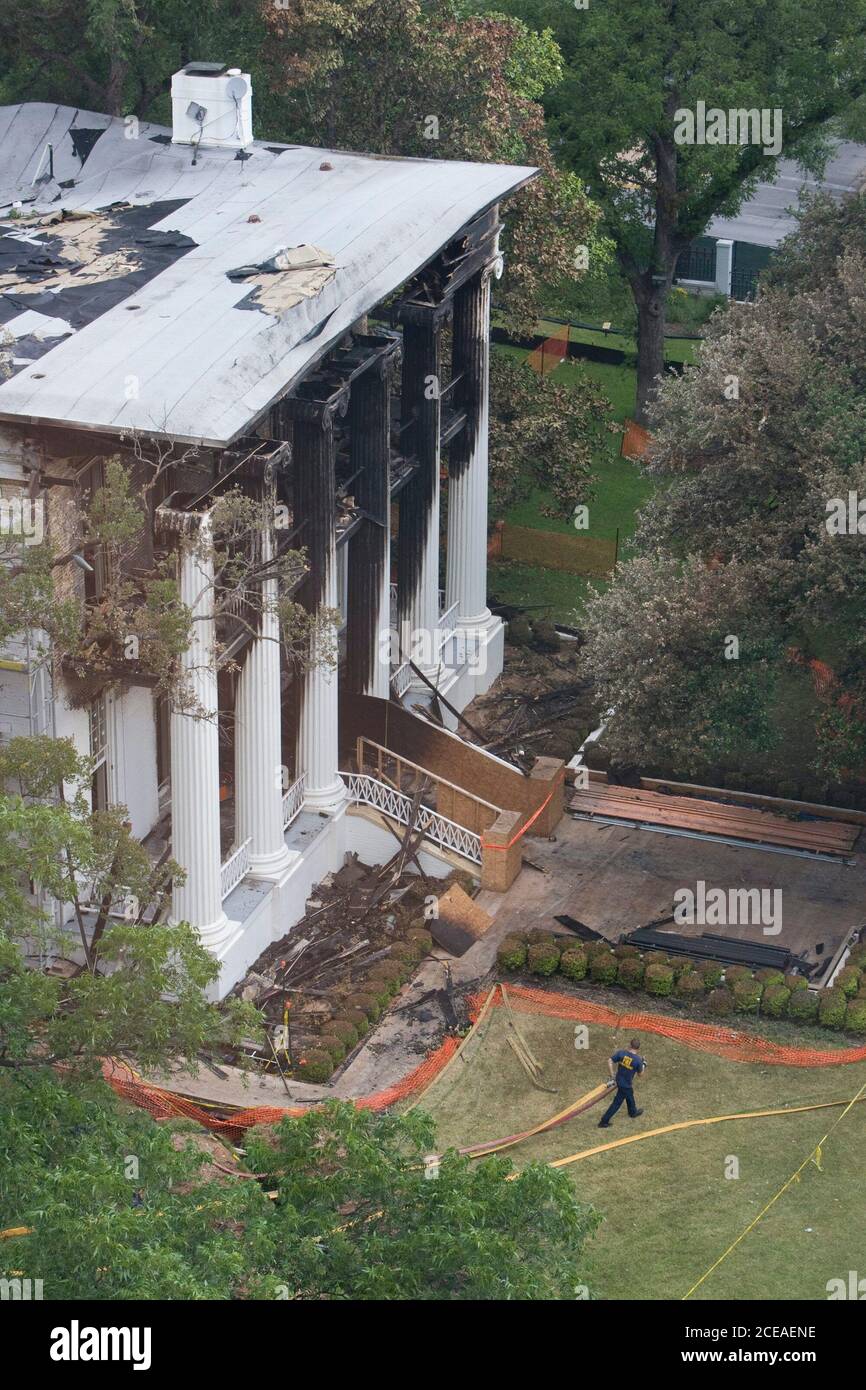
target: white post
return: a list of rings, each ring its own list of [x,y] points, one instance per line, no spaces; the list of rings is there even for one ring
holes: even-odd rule
[[[263,579],[261,586],[262,609],[259,630],[250,645],[238,682],[235,712],[235,778],[236,840],[239,845],[250,839],[250,872],[260,877],[278,877],[293,859],[284,841],[282,818],[283,773],[281,735],[280,636],[277,611],[278,585],[276,575]],[[262,565],[266,567],[273,557],[273,533],[266,527],[262,542]]]
[[[732,285],[733,251],[733,240],[721,239],[716,241],[716,263],[715,288],[718,293],[730,298]]]
[[[190,702],[189,713],[173,707],[171,721],[172,855],[186,874],[184,885],[174,885],[171,916],[175,922],[187,921],[197,929],[204,945],[215,951],[228,935],[228,921],[222,907],[219,784],[217,675],[214,646],[213,589],[214,575],[209,517],[205,514],[196,533],[182,536],[179,559],[180,599],[192,612],[192,636],[181,662]]]

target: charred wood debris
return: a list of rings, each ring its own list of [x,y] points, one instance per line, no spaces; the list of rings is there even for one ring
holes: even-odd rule
[[[220,1076],[219,1060],[260,1069],[283,1078],[320,1083],[327,1080],[355,1051],[435,944],[424,917],[432,895],[440,896],[455,882],[472,891],[478,886],[469,875],[457,871],[448,878],[432,881],[419,871],[417,834],[410,825],[400,839],[400,847],[388,863],[370,868],[350,854],[340,870],[325,877],[307,902],[305,917],[283,938],[266,949],[232,992],[235,997],[253,1003],[263,1016],[265,1042],[249,1038],[238,1052],[201,1058],[205,1065]],[[409,1002],[393,1002],[394,1011],[439,1007],[443,1034],[466,1021],[460,999],[453,999],[446,962],[445,988],[429,990]]]

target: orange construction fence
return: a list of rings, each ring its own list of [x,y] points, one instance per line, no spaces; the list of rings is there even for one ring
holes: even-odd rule
[[[519,1012],[657,1034],[733,1061],[797,1067],[827,1067],[866,1061],[866,1045],[829,1051],[784,1045],[722,1025],[701,1023],[638,1011],[625,1013],[580,997],[508,984],[508,1003]],[[114,1059],[105,1059],[103,1077],[119,1096],[149,1111],[156,1119],[188,1118],[228,1138],[239,1138],[246,1129],[261,1124],[274,1124],[286,1117],[301,1117],[310,1107],[306,1105],[290,1107],[258,1106],[243,1108],[196,1101],[142,1080],[129,1066]],[[379,1111],[426,1090],[462,1045],[458,1037],[449,1037],[417,1067],[392,1086],[352,1102],[359,1108]],[[498,987],[492,995],[479,993],[469,996],[470,1016],[474,1022],[483,1007],[501,1007],[505,1001]]]

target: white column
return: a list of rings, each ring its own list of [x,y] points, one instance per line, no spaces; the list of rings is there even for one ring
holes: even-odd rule
[[[282,820],[283,774],[281,734],[280,637],[277,611],[278,587],[276,576],[263,579],[261,587],[262,609],[259,630],[250,645],[239,677],[235,709],[235,780],[236,840],[239,845],[250,839],[250,871],[260,877],[278,876],[293,859],[285,844]],[[263,534],[262,565],[267,565],[273,556],[272,533],[267,529]]]
[[[293,398],[290,404],[295,418],[294,443],[296,517],[302,524],[301,540],[306,549],[309,567],[304,602],[310,612],[319,614],[324,610],[338,607],[335,522],[334,437],[334,411],[346,408],[345,399],[326,403]],[[332,814],[343,803],[347,792],[339,774],[338,710],[338,668],[327,659],[336,660],[336,631],[315,630],[310,646],[309,665],[301,678],[297,770],[305,775],[305,807]]]
[[[180,598],[193,615],[191,641],[181,660],[189,702],[188,713],[173,707],[171,718],[172,855],[185,872],[185,883],[173,888],[172,917],[175,922],[187,921],[196,928],[204,945],[216,950],[226,938],[229,924],[222,907],[219,786],[217,673],[214,647],[215,635],[213,615],[213,571],[209,518],[203,517],[199,534],[182,537],[179,560]]]
[[[400,310],[403,323],[402,400],[404,421],[413,420],[407,441],[418,462],[417,472],[400,495],[400,521],[398,541],[398,585],[399,633],[402,652],[434,681],[440,673],[437,637],[439,630],[439,559],[441,388],[441,330],[447,307],[408,303]],[[416,677],[414,684],[426,688]]]
[[[460,399],[467,409],[467,424],[451,446],[449,474],[446,607],[458,603],[458,628],[477,629],[489,623],[491,615],[486,603],[487,577],[489,381],[490,284],[493,267],[487,267],[456,294],[454,314],[454,372],[465,372]]]

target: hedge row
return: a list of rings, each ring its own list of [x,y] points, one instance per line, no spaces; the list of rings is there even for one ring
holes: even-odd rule
[[[694,961],[686,957],[671,958],[656,950],[642,956],[636,947],[622,944],[612,948],[606,941],[579,942],[548,932],[535,931],[524,935],[512,933],[503,939],[498,952],[498,963],[503,970],[549,977],[558,972],[576,982],[588,978],[600,985],[615,985],[633,992],[642,990],[657,998],[673,997],[684,1003],[704,1001],[712,1014],[721,1018],[734,1013],[757,1013],[774,1018],[784,1017],[866,1035],[866,943],[856,946],[832,989],[816,993],[809,991],[807,979],[770,968],[753,972],[742,966],[726,966],[714,961]]]
[[[358,992],[346,997],[336,1015],[323,1024],[322,1030],[302,1052],[296,1063],[294,1074],[298,1079],[319,1084],[326,1082],[345,1057],[378,1019],[432,945],[432,938],[427,931],[419,928],[409,932],[404,942],[395,944],[387,960],[380,962],[363,980]]]

